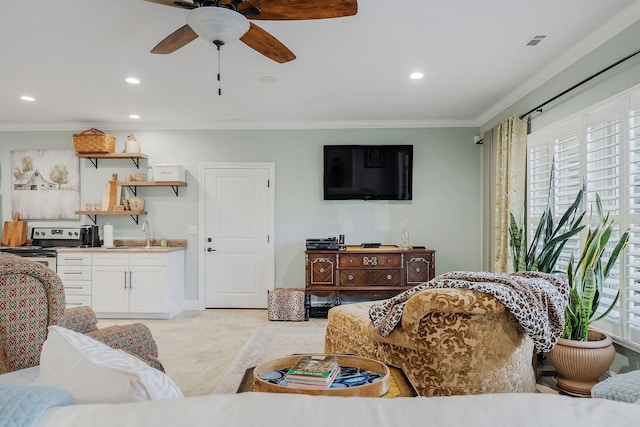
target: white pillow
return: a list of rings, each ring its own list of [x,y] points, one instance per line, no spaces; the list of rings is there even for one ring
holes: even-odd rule
[[[49,326],[47,338],[43,345],[40,360],[40,372],[39,383],[64,389],[73,395],[78,403],[117,403],[147,400],[182,398],[183,394],[174,382],[162,372],[148,365],[140,359],[121,350],[116,350],[86,335],[58,326]]]

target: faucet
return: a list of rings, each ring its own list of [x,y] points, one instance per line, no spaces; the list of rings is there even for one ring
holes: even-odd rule
[[[146,232],[145,236],[146,242],[145,248],[149,248],[151,247],[150,230],[150,226],[148,220],[145,219],[143,223],[142,230]]]

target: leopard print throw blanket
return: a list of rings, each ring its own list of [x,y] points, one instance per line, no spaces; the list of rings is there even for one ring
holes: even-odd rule
[[[488,293],[500,301],[516,318],[528,335],[533,339],[538,352],[549,352],[559,339],[564,327],[564,309],[568,303],[569,291],[566,277],[537,272],[501,273],[477,272],[451,272],[436,277],[430,281],[417,286],[371,307],[369,314],[375,328],[380,335],[387,336],[392,332],[401,319],[405,303],[410,297],[422,291],[440,288],[463,288]]]

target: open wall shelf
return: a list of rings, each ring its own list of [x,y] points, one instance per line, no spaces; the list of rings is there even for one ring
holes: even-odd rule
[[[76,153],[77,158],[85,158],[89,159],[96,169],[98,168],[98,159],[131,159],[137,168],[139,168],[139,163],[140,159],[146,159],[149,157],[147,155],[140,153]]]
[[[87,215],[94,224],[97,224],[97,215],[107,215],[118,216],[129,215],[137,225],[139,222],[138,215],[145,215],[148,213],[145,211],[126,211],[128,210],[120,211],[89,211],[83,210],[74,212],[78,215]]]
[[[128,188],[135,197],[137,192],[137,187],[171,187],[173,190],[176,196],[178,196],[178,188],[186,186],[186,182],[178,181],[124,181],[120,182],[117,182],[117,185]]]

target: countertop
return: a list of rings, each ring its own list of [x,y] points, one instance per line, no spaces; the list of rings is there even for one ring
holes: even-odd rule
[[[114,242],[115,246],[108,248],[103,246],[99,247],[93,247],[83,248],[79,247],[63,248],[58,248],[56,252],[90,252],[94,253],[115,252],[120,252],[124,251],[131,252],[171,252],[185,250],[186,248],[186,240],[168,240],[168,246],[162,247],[159,240],[152,241],[151,248],[145,248],[145,240],[121,240],[115,239]]]

